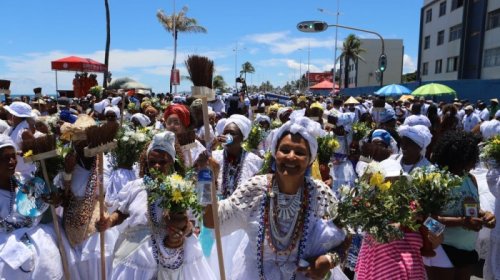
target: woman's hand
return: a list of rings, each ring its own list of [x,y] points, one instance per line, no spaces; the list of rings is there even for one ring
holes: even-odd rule
[[[444,240],[444,236],[443,234],[437,235],[429,231],[427,237],[430,242],[431,242],[433,250],[434,249],[436,249]]]
[[[321,255],[323,256],[320,256],[315,260],[310,263],[312,263],[309,267],[305,268],[298,268],[298,271],[304,272],[306,277],[313,279],[323,279],[330,270],[331,269],[332,269],[330,261],[326,255]]]
[[[496,218],[494,214],[488,211],[487,211],[482,215],[483,225],[486,227],[491,229],[495,227],[496,223]]]
[[[483,220],[482,218],[470,217],[465,217],[464,220],[463,227],[470,230],[475,231],[480,231],[482,228],[483,224]]]

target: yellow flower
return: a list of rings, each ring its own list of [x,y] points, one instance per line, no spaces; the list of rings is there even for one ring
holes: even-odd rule
[[[495,139],[491,142],[495,145],[500,145],[500,139]]]
[[[33,155],[33,151],[31,150],[27,151],[23,156],[23,158],[27,158],[32,156]]]
[[[182,193],[179,189],[175,189],[173,192],[172,197],[172,201],[176,203],[180,202],[181,200],[182,202],[183,196],[182,198]]]
[[[387,182],[377,185],[381,191],[386,191],[390,189],[392,184],[390,183],[392,182],[388,181]]]
[[[334,150],[339,146],[338,143],[335,139],[331,139],[328,143],[329,147]]]
[[[377,173],[372,174],[369,184],[372,186],[377,186],[381,185],[384,181],[384,177],[383,176],[380,172],[375,172]]]

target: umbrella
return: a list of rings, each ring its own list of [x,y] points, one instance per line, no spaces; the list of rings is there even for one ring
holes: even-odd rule
[[[412,92],[412,95],[417,96],[435,96],[448,95],[452,95],[456,96],[456,91],[449,87],[445,85],[436,83],[432,83],[421,86]]]
[[[406,94],[410,94],[411,90],[401,85],[396,84],[392,84],[383,87],[374,93],[379,96],[394,97],[400,96]]]

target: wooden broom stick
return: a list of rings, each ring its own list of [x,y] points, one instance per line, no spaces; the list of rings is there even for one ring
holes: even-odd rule
[[[54,227],[56,234],[59,252],[60,252],[63,269],[64,277],[66,280],[70,280],[70,276],[68,262],[66,253],[63,242],[57,214],[56,213],[55,208],[51,203],[50,208]],[[43,158],[40,162],[42,169],[43,176],[47,186],[50,186],[50,181],[47,173],[47,169]]]
[[[99,196],[100,219],[103,220],[105,211],[104,199],[103,176],[103,153],[99,153],[97,157],[98,178]],[[105,231],[101,231],[100,233],[101,267],[101,279],[106,280],[106,276],[105,241]]]
[[[212,184],[211,193],[212,206],[214,225],[217,252],[218,254],[218,259],[220,275],[220,280],[226,280],[225,273],[223,257],[221,237],[219,220],[218,217],[218,200],[216,194],[216,184]],[[201,97],[202,101],[203,118],[205,134],[205,143],[209,144],[210,132],[210,127],[208,115],[208,101],[206,96]]]

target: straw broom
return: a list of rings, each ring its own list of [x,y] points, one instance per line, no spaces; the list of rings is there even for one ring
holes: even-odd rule
[[[193,83],[192,92],[193,97],[201,98],[202,100],[203,119],[205,134],[205,143],[209,143],[210,133],[210,128],[208,116],[208,97],[212,100],[215,98],[214,93],[212,89],[214,66],[213,62],[206,57],[193,55],[188,57],[185,63],[190,76]],[[222,250],[221,236],[218,215],[218,201],[216,195],[216,185],[212,182],[211,195],[213,216],[215,228],[215,235],[218,257],[220,276],[220,280],[226,280],[225,274]]]
[[[97,156],[97,161],[96,165],[98,177],[97,184],[98,184],[99,192],[100,219],[104,219],[105,208],[104,201],[103,174],[103,154],[112,150],[117,146],[116,140],[114,140],[116,134],[119,128],[119,124],[116,122],[108,122],[98,127],[93,126],[86,129],[86,133],[89,145],[84,150],[85,157],[92,157]],[[103,230],[100,234],[101,266],[101,279],[105,280],[106,278],[105,242],[105,233]]]
[[[29,163],[35,161],[39,161],[41,166],[44,179],[47,186],[49,186],[51,193],[56,191],[50,182],[47,171],[47,168],[45,164],[45,160],[57,156],[56,143],[55,135],[50,134],[42,137],[24,140],[22,146],[23,154],[29,151],[32,151],[32,156],[24,158],[24,163]],[[65,280],[70,280],[69,268],[67,257],[63,241],[55,208],[51,203],[50,208],[57,239],[58,247],[61,257],[64,275]]]
[[[196,145],[197,146],[195,142],[196,138],[196,133],[192,130],[190,130],[178,136],[178,138],[179,144],[183,153],[187,152],[188,158],[188,166],[193,166],[193,159],[190,150],[196,148]]]

